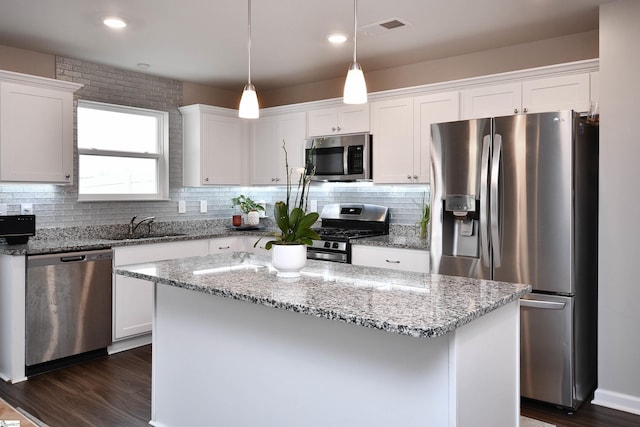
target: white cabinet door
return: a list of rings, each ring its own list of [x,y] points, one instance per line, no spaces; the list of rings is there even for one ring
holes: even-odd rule
[[[590,78],[588,73],[562,76],[531,80],[523,82],[523,112],[533,113],[573,109],[580,112],[584,112],[588,111],[590,102]]]
[[[240,237],[226,237],[222,238],[215,238],[209,240],[209,254],[219,254],[228,252],[241,251],[244,249],[244,240]]]
[[[120,340],[134,336],[151,332],[153,300],[153,283],[144,280],[113,274],[113,337],[114,341]],[[136,264],[140,263],[205,255],[209,252],[209,242],[205,240],[190,241],[132,246],[114,248],[114,267],[130,264]]]
[[[73,94],[67,91],[3,82],[0,86],[0,180],[18,182],[73,183]]]
[[[242,184],[242,144],[241,123],[239,118],[221,116],[210,114],[203,114],[202,119],[202,184],[207,185],[218,184],[233,185]]]
[[[522,106],[522,84],[518,82],[477,88],[465,90],[461,92],[462,100],[462,119],[467,119],[511,115],[521,112]]]
[[[460,115],[459,98],[459,91],[438,94],[421,96],[414,98],[414,152],[413,156],[414,162],[414,182],[421,183],[426,183],[430,182],[430,154],[432,142],[431,135],[431,124],[458,120]]]
[[[372,103],[371,109],[373,144],[373,179],[375,183],[414,183],[414,135],[413,98],[404,98],[404,99],[381,101]]]
[[[252,184],[276,184],[277,155],[279,154],[277,150],[277,121],[275,117],[261,117],[253,123],[253,131],[251,151],[251,176],[250,180]]]
[[[242,123],[233,110],[219,108],[202,105],[192,105],[180,108],[183,118],[183,184],[187,186],[228,185],[241,185],[244,181]]]
[[[304,112],[299,112],[261,118],[254,124],[251,151],[251,184],[285,185],[286,181],[285,156],[282,146],[284,141],[286,146],[289,168],[294,170],[292,178],[296,183],[299,176],[295,171],[304,165],[304,148],[306,128],[306,117]]]
[[[321,136],[365,132],[370,131],[369,104],[363,104],[361,105],[348,105],[314,110],[308,111],[308,136]]]
[[[422,250],[383,247],[359,245],[354,245],[352,248],[352,264],[364,266],[384,268],[396,270],[426,273],[430,272],[429,261],[429,252]]]

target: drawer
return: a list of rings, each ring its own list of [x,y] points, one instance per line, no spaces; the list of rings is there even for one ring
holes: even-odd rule
[[[355,245],[352,248],[352,264],[357,265],[366,266],[424,273],[428,273],[430,268],[429,265],[429,251],[408,249],[371,246]]]

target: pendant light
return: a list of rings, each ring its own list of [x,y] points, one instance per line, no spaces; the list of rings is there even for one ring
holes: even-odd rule
[[[239,107],[239,118],[256,119],[259,117],[259,106],[255,87],[251,82],[251,0],[248,0],[248,82],[244,87]]]
[[[349,68],[344,87],[343,100],[344,104],[363,104],[367,102],[367,90],[363,72],[361,67],[356,58],[357,48],[357,0],[354,0],[354,45],[353,62]]]

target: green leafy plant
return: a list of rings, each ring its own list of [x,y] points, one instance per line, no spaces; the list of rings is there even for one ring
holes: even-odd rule
[[[419,206],[420,207],[421,215],[420,221],[417,224],[420,228],[419,238],[426,239],[429,221],[430,221],[430,206],[426,199],[426,193],[427,192],[423,193],[422,202]]]
[[[252,211],[263,211],[265,210],[263,206],[254,201],[250,198],[243,195],[239,196],[231,199],[232,203],[232,207],[238,206],[242,212],[246,214]]]
[[[320,236],[311,228],[318,219],[320,215],[316,212],[311,212],[305,213],[308,207],[308,194],[312,176],[315,172],[315,168],[305,168],[300,170],[300,175],[295,196],[292,202],[292,176],[293,170],[289,168],[287,151],[284,139],[282,147],[285,157],[285,163],[287,182],[286,200],[276,202],[274,209],[275,220],[280,232],[274,232],[268,235],[273,238],[265,244],[265,249],[270,250],[273,244],[280,245],[294,245],[298,244],[311,245],[313,240],[319,240]],[[253,245],[255,247],[262,238]]]

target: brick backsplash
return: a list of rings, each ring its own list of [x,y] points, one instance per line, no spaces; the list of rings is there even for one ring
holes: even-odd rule
[[[0,184],[0,204],[7,204],[9,214],[19,214],[21,203],[31,203],[37,218],[37,228],[60,228],[128,223],[132,216],[156,216],[159,221],[190,221],[229,218],[234,212],[231,206],[231,198],[241,194],[267,202],[267,214],[271,216],[273,203],[284,198],[285,192],[283,187],[232,187],[194,188],[182,186],[182,120],[178,108],[182,103],[182,82],[141,73],[69,58],[56,57],[56,73],[58,79],[80,83],[85,86],[75,93],[75,98],[165,111],[169,112],[170,142],[170,201],[120,202],[77,202],[77,181],[78,171],[76,143],[74,149],[74,184],[68,186],[44,185]],[[317,201],[319,211],[325,204],[348,202],[368,203],[390,206],[391,224],[414,225],[420,217],[419,205],[425,192],[429,191],[429,185],[411,185],[385,186],[369,184],[312,184],[310,199]],[[178,214],[178,200],[186,200],[187,214]],[[203,214],[199,210],[201,200],[207,200],[208,212]]]

